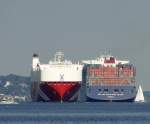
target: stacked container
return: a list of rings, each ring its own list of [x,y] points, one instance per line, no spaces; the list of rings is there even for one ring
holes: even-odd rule
[[[87,82],[89,82],[89,84],[94,85],[102,85],[106,84],[111,85],[124,85],[136,82],[134,81],[135,73],[135,67],[132,65],[119,65],[112,67],[114,66],[110,66],[96,65],[90,64],[88,65],[87,66]]]

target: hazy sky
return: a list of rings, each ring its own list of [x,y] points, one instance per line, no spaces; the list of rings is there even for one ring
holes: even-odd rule
[[[73,0],[26,0],[0,0],[0,75],[6,75],[11,73],[28,76],[30,74],[30,70],[32,58],[32,54],[35,52],[39,53],[41,62],[47,63],[56,51],[60,50],[64,52],[68,59],[85,59],[94,58],[99,54],[111,52],[111,54],[119,58],[128,59],[137,67],[137,82],[142,84],[145,90],[150,90],[150,18],[150,0]]]

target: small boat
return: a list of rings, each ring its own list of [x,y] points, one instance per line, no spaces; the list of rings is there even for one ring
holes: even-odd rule
[[[4,98],[0,100],[0,104],[19,104],[15,101],[14,100],[13,98],[7,98],[9,99]]]
[[[140,84],[137,92],[137,94],[134,101],[137,102],[144,102],[145,101],[144,98],[143,91],[141,86]]]

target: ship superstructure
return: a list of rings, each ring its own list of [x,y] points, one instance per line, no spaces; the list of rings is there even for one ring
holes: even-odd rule
[[[134,101],[134,99],[136,95],[136,85],[135,81],[136,71],[135,67],[129,62],[131,61],[125,61],[116,59],[114,56],[108,55],[104,55],[99,57],[94,60],[84,60],[83,63],[85,65],[84,70],[85,79],[86,83],[86,92],[87,100],[92,101]]]
[[[63,52],[57,52],[54,57],[54,60],[50,60],[48,64],[41,64],[39,60],[39,56],[36,54],[33,55],[32,65],[31,76],[32,85],[31,92],[31,96],[33,101],[62,101],[60,102],[67,101],[75,101],[79,99],[79,91],[81,86],[82,80],[82,71],[83,67],[80,63],[74,64],[70,61],[64,59],[64,55]]]

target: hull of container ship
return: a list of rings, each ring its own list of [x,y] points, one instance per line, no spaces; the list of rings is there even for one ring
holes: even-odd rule
[[[31,92],[31,96],[33,101],[49,101],[62,102],[71,101],[69,102],[77,101],[79,98],[79,90],[81,86],[80,82],[39,82],[41,83],[37,82],[34,82],[31,89],[32,89]]]
[[[87,92],[87,101],[94,101],[109,102],[133,102],[136,96],[136,87],[134,86],[88,86],[87,89],[86,94]]]

